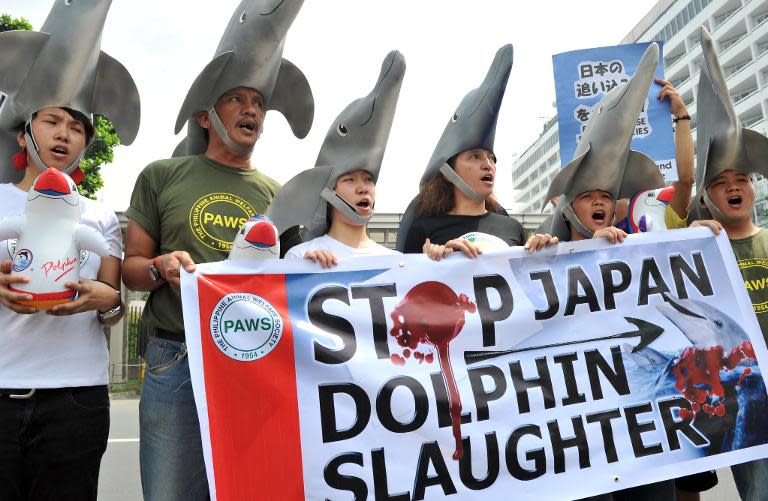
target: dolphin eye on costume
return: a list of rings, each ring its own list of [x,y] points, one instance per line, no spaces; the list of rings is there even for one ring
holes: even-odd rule
[[[458,119],[458,113],[454,113],[454,114],[451,119],[452,124],[453,123],[456,123]]]
[[[247,14],[244,10],[241,15],[239,19],[240,24],[241,23],[244,23],[247,17]]]
[[[337,131],[338,135],[343,137],[347,135],[348,134],[348,130],[345,124],[339,124],[337,128]]]
[[[68,6],[72,5],[72,4],[74,0],[64,0],[65,5]]]
[[[717,319],[715,320],[714,321],[715,325],[719,327],[723,327],[723,322],[721,320]]]

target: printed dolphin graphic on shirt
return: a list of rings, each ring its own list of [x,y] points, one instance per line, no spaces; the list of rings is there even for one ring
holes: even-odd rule
[[[280,248],[279,235],[275,226],[269,219],[262,215],[258,215],[250,218],[241,228],[238,232],[233,243],[228,259],[233,260],[259,260],[264,259],[279,258],[280,254]]]
[[[100,49],[101,38],[111,0],[56,0],[40,31],[9,31],[0,34],[0,92],[7,94],[6,101],[0,109],[0,158],[3,166],[0,172],[0,183],[14,180],[18,177],[9,160],[19,148],[16,138],[16,130],[38,110],[48,107],[67,107],[78,111],[87,116],[97,113],[111,119],[123,145],[131,144],[137,135],[140,119],[140,101],[138,91],[130,74],[121,63]]]
[[[572,159],[554,178],[544,199],[548,201],[557,196],[562,196],[552,216],[543,223],[536,232],[553,234],[562,240],[570,240],[570,231],[564,219],[572,214],[571,203],[579,194],[593,190],[600,190],[610,193],[614,201],[619,198],[627,198],[639,191],[663,187],[663,179],[655,163],[647,155],[629,148],[634,132],[636,121],[646,101],[659,59],[659,47],[653,42],[646,50],[633,76],[629,81],[614,88],[595,106]],[[567,219],[583,233],[589,231],[573,216]]]
[[[0,220],[0,240],[18,238],[13,260],[17,268],[14,272],[29,278],[29,282],[15,285],[10,289],[32,295],[32,300],[21,303],[44,309],[74,299],[77,293],[63,286],[66,281],[78,281],[79,275],[81,250],[92,251],[103,257],[109,255],[109,247],[103,236],[95,230],[80,223],[81,217],[80,197],[74,182],[69,176],[53,168],[49,168],[38,176],[29,192],[24,214]]]
[[[177,147],[172,156],[194,155],[205,152],[207,144],[205,131],[195,120],[195,113],[211,110],[219,98],[230,89],[241,86],[258,90],[264,98],[265,111],[275,110],[284,115],[296,137],[303,138],[307,135],[312,125],[314,113],[314,99],[308,81],[300,69],[282,56],[287,33],[302,5],[304,0],[243,0],[238,6],[225,30],[213,59],[202,71],[191,86],[179,112],[175,126],[175,133],[179,133],[186,121],[187,125],[187,136]]]

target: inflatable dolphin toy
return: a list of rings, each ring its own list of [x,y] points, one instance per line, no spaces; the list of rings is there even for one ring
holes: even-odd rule
[[[277,229],[271,221],[262,215],[257,215],[252,217],[242,225],[236,236],[229,254],[228,259],[244,261],[268,259],[279,259],[280,255],[280,247],[279,236]]]
[[[304,225],[303,239],[308,240],[326,233],[329,227],[326,208],[328,203],[342,212],[346,217],[361,224],[367,223],[369,217],[359,216],[354,207],[337,195],[333,189],[339,176],[347,172],[362,169],[370,173],[375,183],[378,177],[391,128],[405,70],[405,58],[399,51],[392,51],[384,59],[376,85],[368,95],[352,102],[338,115],[327,132],[326,138],[321,148],[314,168],[303,171],[286,183],[276,195],[267,211],[267,215],[274,221],[281,234],[292,226]]]
[[[287,32],[303,4],[303,0],[243,0],[235,11],[224,33],[213,58],[194,81],[178,114],[174,131],[178,134],[186,121],[187,125],[187,136],[177,147],[172,156],[193,155],[203,153],[207,146],[205,131],[195,120],[195,114],[202,111],[208,112],[215,131],[229,147],[236,151],[243,150],[229,138],[214,108],[215,103],[228,90],[241,86],[258,90],[264,98],[265,111],[276,110],[284,115],[296,137],[303,138],[307,135],[312,125],[314,113],[314,99],[308,82],[301,70],[282,56]]]
[[[424,185],[438,175],[443,175],[466,195],[475,200],[484,199],[468,185],[462,179],[447,162],[453,156],[469,149],[478,148],[494,151],[494,141],[499,110],[506,88],[513,61],[513,46],[509,44],[498,49],[483,82],[464,97],[450,118],[421,178],[420,185]],[[404,250],[406,237],[414,220],[419,201],[417,196],[411,202],[405,212],[399,226],[396,247],[399,252]]]
[[[63,286],[66,281],[79,281],[80,250],[92,251],[103,257],[109,255],[109,247],[103,236],[93,228],[80,224],[81,218],[80,197],[75,183],[69,176],[53,168],[48,168],[37,177],[28,195],[24,215],[0,219],[0,240],[17,238],[12,267],[13,273],[28,277],[30,282],[12,285],[10,290],[31,294],[33,300],[19,302],[41,309],[48,309],[54,305],[74,300],[77,292]]]
[[[6,101],[0,110],[0,157],[3,167],[0,171],[0,182],[16,181],[21,178],[13,169],[9,160],[19,148],[16,138],[17,130],[39,110],[48,107],[64,107],[78,111],[90,119],[94,112],[103,115],[111,120],[123,144],[131,144],[137,135],[140,119],[140,100],[134,81],[123,65],[100,49],[101,36],[111,0],[56,0],[40,31],[9,31],[0,34],[0,92],[7,94]],[[69,174],[79,167],[79,158],[68,168]]]
[[[757,132],[743,127],[735,111],[713,43],[707,29],[702,26],[700,30],[703,63],[700,73],[697,97],[697,160],[696,185],[698,193],[693,199],[691,208],[697,208],[702,197],[710,212],[724,221],[728,219],[710,200],[706,189],[712,180],[726,170],[736,170],[748,175],[758,173],[768,177],[768,138]]]
[[[564,217],[584,236],[591,238],[592,234],[576,217],[570,204],[579,194],[593,190],[600,190],[610,193],[614,202],[619,198],[627,198],[639,191],[663,187],[663,178],[654,162],[646,154],[629,149],[637,119],[647,98],[649,88],[653,80],[659,57],[659,47],[653,42],[645,51],[636,71],[630,80],[608,92],[594,108],[572,159],[555,177],[549,187],[545,200],[561,196],[552,216],[539,227],[536,233],[548,233],[566,241],[570,239],[570,231]]]

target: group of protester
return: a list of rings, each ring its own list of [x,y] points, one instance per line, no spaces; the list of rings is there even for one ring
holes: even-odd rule
[[[309,133],[314,105],[307,81],[297,67],[281,57],[285,35],[302,2],[282,2],[286,5],[253,21],[238,9],[227,28],[215,56],[192,85],[176,124],[188,123],[187,135],[173,158],[150,163],[139,175],[130,202],[123,263],[119,225],[114,215],[96,202],[83,199],[82,222],[103,234],[110,245],[110,256],[103,258],[86,252],[81,258],[80,281],[66,283],[79,296],[43,312],[30,305],[35,296],[14,288],[28,279],[13,272],[14,243],[9,240],[0,244],[0,500],[96,499],[99,469],[109,430],[108,357],[103,327],[116,323],[125,311],[119,295],[120,279],[132,290],[150,292],[141,322],[152,330],[140,405],[140,459],[143,494],[147,500],[196,500],[209,498],[199,427],[190,378],[179,288],[181,269],[192,272],[196,263],[222,260],[230,248],[215,242],[233,242],[238,227],[223,227],[213,236],[199,222],[201,204],[221,197],[252,215],[268,213],[281,233],[280,245],[287,258],[310,259],[327,268],[347,258],[394,253],[369,239],[365,227],[374,210],[376,185],[405,69],[404,57],[396,51],[386,56],[374,90],[349,105],[331,125],[315,166],[294,177],[283,187],[251,166],[251,158],[268,110],[282,111],[298,138]],[[467,94],[449,120],[400,226],[398,251],[424,253],[438,261],[457,251],[475,259],[483,248],[465,235],[478,232],[535,252],[562,241],[601,238],[620,244],[628,234],[617,226],[633,193],[662,187],[658,168],[646,156],[629,150],[629,139],[654,73],[641,67],[629,83],[604,97],[606,115],[595,114],[574,157],[553,180],[550,194],[556,211],[539,231],[527,239],[520,223],[507,214],[492,194],[497,171],[494,144],[497,116],[512,65],[512,46],[504,46],[498,51],[481,85]],[[736,118],[710,38],[701,32],[705,61],[699,84],[697,190],[693,198],[694,160],[690,121],[684,102],[670,83],[659,79],[658,99],[668,101],[674,120],[678,177],[665,219],[667,229],[697,224],[729,234],[737,259],[768,258],[768,234],[751,221],[755,192],[751,174],[764,172],[767,139],[743,128]],[[0,217],[21,214],[34,179],[46,168],[61,170],[77,181],[79,164],[94,135],[91,113],[101,112],[113,120],[126,143],[134,137],[138,122],[125,117],[138,103],[126,80],[92,84],[103,58],[78,58],[74,68],[57,66],[62,79],[18,80],[16,87],[0,88],[10,100],[0,113],[1,134],[16,145],[12,153],[0,146],[6,165],[0,191]],[[695,499],[693,492],[716,482],[711,473],[692,479],[662,482],[599,496],[593,499]],[[734,467],[734,477],[743,499],[756,500],[768,497],[768,463],[764,460]],[[56,36],[74,3],[57,2],[43,28],[50,45],[66,43]],[[33,35],[11,32],[0,35],[0,46],[9,39],[20,58]],[[655,69],[659,49],[651,45],[646,67]],[[101,109],[99,92],[106,92],[114,102]],[[630,110],[620,119],[609,113],[620,105]],[[96,36],[85,50],[100,53]],[[110,58],[107,65],[113,70],[121,64]]]

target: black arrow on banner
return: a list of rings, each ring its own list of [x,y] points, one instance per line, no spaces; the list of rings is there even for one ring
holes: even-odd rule
[[[629,317],[624,317],[626,321],[636,326],[637,330],[620,333],[608,336],[543,345],[518,349],[499,351],[467,351],[464,353],[465,363],[468,365],[497,357],[511,354],[550,348],[584,343],[596,341],[639,337],[640,341],[632,350],[633,353],[647,346],[659,337],[665,330],[657,325],[640,319]]]

